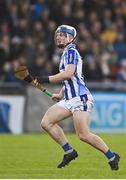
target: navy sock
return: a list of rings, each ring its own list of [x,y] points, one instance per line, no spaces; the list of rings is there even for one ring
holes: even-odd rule
[[[105,154],[108,159],[110,160],[114,158],[115,156],[113,152],[109,149]]]
[[[65,154],[69,153],[73,151],[73,149],[69,143],[67,143],[62,146],[62,147],[65,153]]]

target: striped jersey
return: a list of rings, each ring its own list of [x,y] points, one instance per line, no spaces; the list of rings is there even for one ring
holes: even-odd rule
[[[82,59],[77,49],[75,44],[71,43],[65,48],[63,54],[62,54],[59,68],[60,72],[66,71],[65,70],[66,66],[70,64],[75,64],[75,71],[73,76],[68,80],[64,80],[63,83],[64,93],[64,97],[67,101],[68,100],[77,96],[80,96],[86,94],[90,94],[89,90],[88,89],[85,85],[84,80],[82,74]]]

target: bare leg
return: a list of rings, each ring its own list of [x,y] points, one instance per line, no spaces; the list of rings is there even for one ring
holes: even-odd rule
[[[109,164],[112,170],[118,170],[119,168],[119,164],[120,156],[116,153],[112,153],[109,149],[108,147],[102,139],[98,136],[90,132],[88,126],[88,116],[89,116],[88,112],[80,111],[75,111],[73,114],[74,120],[74,124],[76,132],[81,140],[91,145],[97,149],[105,154],[110,161],[109,160]],[[111,158],[110,156],[111,154]]]
[[[71,145],[70,147],[67,139],[68,138],[66,138],[62,129],[59,125],[57,125],[58,122],[72,115],[71,112],[57,105],[55,105],[48,109],[48,110],[45,114],[41,122],[41,127],[44,128],[47,132],[56,142],[62,146],[65,152],[65,156],[64,154],[63,159],[61,162],[57,167],[57,168],[61,168],[70,163],[73,159],[77,158],[78,155],[76,151],[72,149]],[[67,144],[67,148],[65,148],[66,146]]]
[[[55,105],[53,105],[53,106],[49,108],[47,112],[45,114],[41,122],[41,126],[55,141],[62,146],[63,145],[67,143],[68,141],[64,134],[63,130],[62,129],[57,123],[62,120],[72,115],[71,114],[68,110],[67,110],[59,106]]]
[[[73,113],[74,123],[75,129],[77,134],[81,140],[86,142],[87,143],[91,145],[97,149],[103,152],[104,153],[106,153],[109,149],[108,147],[102,139],[98,136],[90,132],[88,126],[88,120],[89,116],[88,112],[82,111],[76,111]]]

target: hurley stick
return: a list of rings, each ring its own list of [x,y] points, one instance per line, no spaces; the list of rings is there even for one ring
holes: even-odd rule
[[[17,79],[18,77],[18,79],[26,81],[26,82],[31,84],[33,86],[39,89],[47,95],[47,96],[52,97],[53,94],[47,90],[44,86],[41,85],[43,84],[37,83],[34,82],[34,78],[30,75],[27,67],[25,66],[21,66],[15,69],[15,75]]]

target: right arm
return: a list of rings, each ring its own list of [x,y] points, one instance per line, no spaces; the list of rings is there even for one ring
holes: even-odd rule
[[[53,94],[52,98],[51,99],[57,102],[61,100],[63,98],[64,94],[64,90],[65,89],[61,88],[60,92],[56,94]]]

